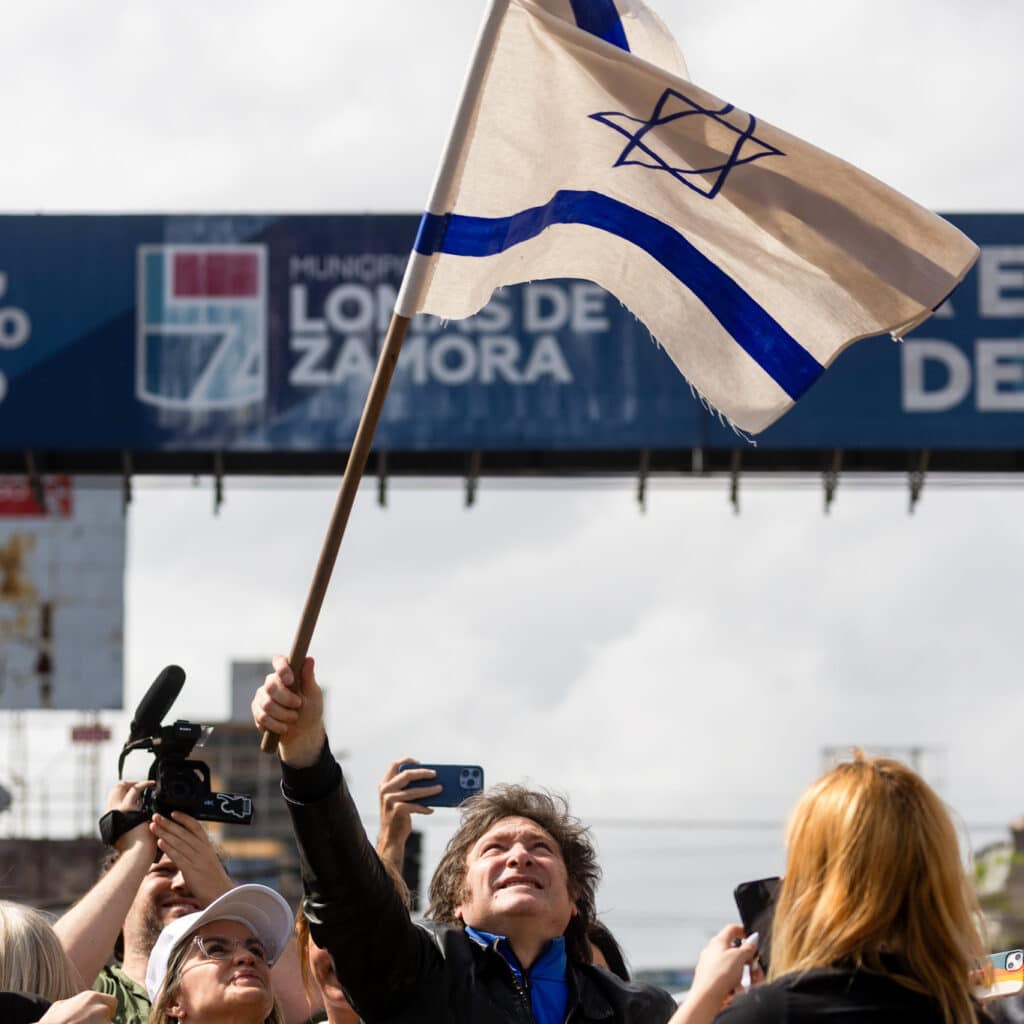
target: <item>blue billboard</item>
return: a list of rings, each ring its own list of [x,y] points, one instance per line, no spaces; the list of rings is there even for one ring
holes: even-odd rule
[[[203,216],[0,216],[0,449],[273,452],[344,451],[351,442],[418,220],[415,216]],[[613,297],[586,281],[556,281],[503,289],[477,316],[456,323],[418,317],[409,331],[379,427],[376,445],[389,451],[586,450],[747,446],[702,406],[642,325]],[[1024,215],[951,215],[950,219],[982,247],[981,259],[951,299],[901,345],[883,336],[849,348],[792,411],[757,439],[759,449],[1024,449]]]

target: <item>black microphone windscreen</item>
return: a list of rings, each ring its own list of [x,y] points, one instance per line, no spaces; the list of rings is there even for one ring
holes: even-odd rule
[[[185,671],[177,665],[170,665],[162,670],[138,704],[130,729],[130,741],[152,736],[157,733],[163,720],[179,694],[185,681]]]

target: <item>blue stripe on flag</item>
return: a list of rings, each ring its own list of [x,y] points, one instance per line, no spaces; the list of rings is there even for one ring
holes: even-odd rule
[[[676,230],[638,209],[593,191],[557,191],[550,202],[504,218],[484,218],[453,214],[439,215],[424,213],[414,246],[415,251],[427,256],[437,253],[475,257],[493,256],[540,234],[546,227],[556,224],[580,224],[602,230],[635,244],[654,258],[694,294],[741,347],[760,365],[794,401],[806,392],[825,368],[738,284]]]
[[[620,17],[613,0],[570,0],[571,5],[578,27],[628,52],[630,49]]]

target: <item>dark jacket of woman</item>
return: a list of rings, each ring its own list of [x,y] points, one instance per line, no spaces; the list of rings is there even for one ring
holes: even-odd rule
[[[864,971],[834,967],[816,969],[784,976],[773,982],[754,987],[745,995],[738,997],[716,1017],[716,1024],[829,1024],[945,1024],[939,1004],[929,997],[913,991],[886,975]],[[976,1020],[989,1024],[991,1019],[979,1009]]]

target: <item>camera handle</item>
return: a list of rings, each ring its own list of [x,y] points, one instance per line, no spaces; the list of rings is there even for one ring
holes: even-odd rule
[[[98,825],[101,838],[105,845],[114,847],[117,841],[128,832],[150,819],[149,813],[141,811],[128,811],[110,810],[99,819]]]
[[[141,749],[152,749],[152,737],[148,737],[124,743],[120,753],[118,763],[118,779],[120,782],[123,778],[123,769],[126,758],[129,753]]]

